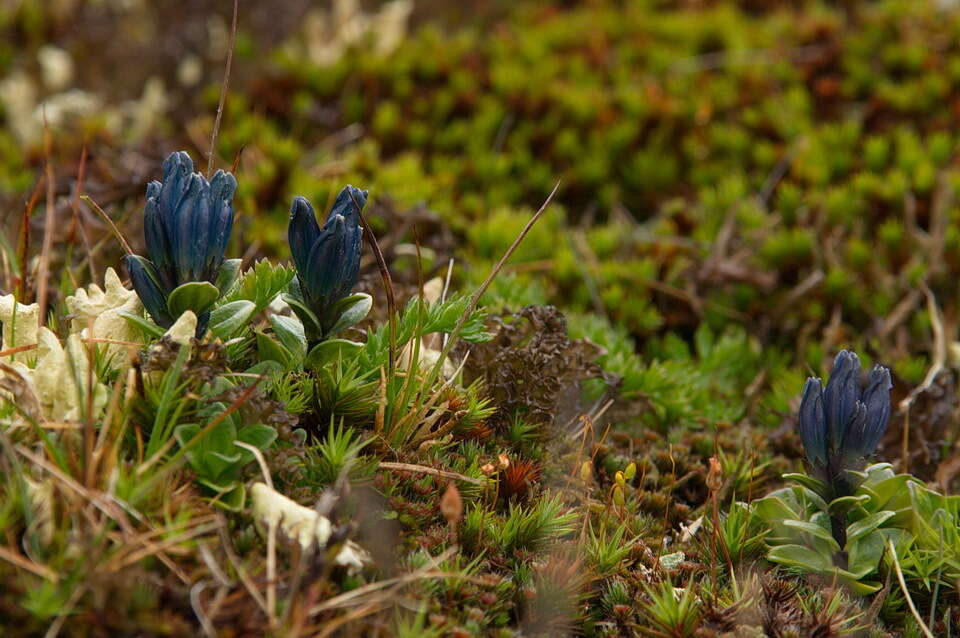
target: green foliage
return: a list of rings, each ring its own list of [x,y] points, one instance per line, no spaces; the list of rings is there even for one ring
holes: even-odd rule
[[[376,460],[361,456],[362,451],[370,443],[369,439],[364,440],[356,430],[341,424],[335,427],[332,422],[326,437],[321,441],[307,448],[304,452],[303,466],[312,484],[319,486],[333,484],[342,474],[353,480],[369,476],[376,465]]]
[[[651,404],[654,410],[646,416],[651,426],[664,431],[680,427],[700,427],[702,423],[735,422],[744,414],[746,404],[743,390],[753,379],[761,363],[761,349],[741,330],[733,329],[717,337],[705,323],[696,332],[693,350],[683,341],[671,335],[649,349],[655,358],[624,376],[622,393],[625,398],[641,398]],[[769,362],[771,353],[767,352],[763,355]]]
[[[152,424],[147,442],[146,453],[148,458],[158,453],[172,436],[182,414],[192,406],[194,400],[186,391],[191,384],[190,378],[183,379],[183,371],[191,349],[184,347],[178,350],[176,357],[172,364],[159,378],[148,378],[145,388],[146,401],[143,407],[147,412],[152,413]]]
[[[534,550],[542,550],[548,543],[556,541],[574,531],[577,518],[576,511],[567,511],[558,495],[551,495],[538,500],[530,505],[519,505],[511,502],[506,519],[496,533],[495,542],[508,554],[519,549]]]
[[[443,635],[443,627],[428,626],[427,606],[425,603],[421,605],[416,614],[411,614],[404,610],[398,607],[397,612],[394,629],[394,635],[398,638],[431,638],[438,637]]]
[[[708,528],[701,540],[707,545],[711,561],[717,565],[725,565],[728,556],[735,564],[751,561],[764,553],[765,548],[764,539],[766,532],[749,506],[740,502],[733,502],[727,511],[720,514],[718,526],[714,532],[714,521],[708,516],[705,524]]]
[[[227,404],[213,402],[197,414],[203,420],[199,423],[186,423],[175,427],[174,434],[179,445],[184,448],[193,441],[192,447],[186,454],[188,464],[196,474],[198,482],[213,493],[216,502],[229,509],[240,509],[245,501],[245,488],[240,480],[242,469],[255,460],[253,451],[235,444],[239,441],[262,451],[269,447],[278,436],[275,429],[263,424],[243,424],[241,417],[235,412],[224,416]]]
[[[627,529],[625,525],[616,526],[611,533],[603,526],[597,532],[591,526],[585,550],[590,560],[591,565],[598,575],[605,577],[615,574],[619,571],[622,563],[631,552],[635,541],[627,538]]]
[[[960,501],[923,487],[951,449],[953,430],[928,439],[916,480],[875,465],[853,498],[829,503],[809,476],[764,497],[765,482],[798,459],[791,418],[803,377],[840,346],[862,348],[892,367],[904,392],[928,374],[935,320],[919,291],[929,289],[946,319],[959,315],[954,286],[960,273],[956,155],[960,58],[954,14],[931,2],[776,3],[751,1],[542,3],[525,1],[472,6],[469,21],[447,6],[422,17],[386,56],[374,32],[321,65],[308,51],[340,40],[313,37],[313,15],[289,35],[242,16],[236,51],[245,81],[229,94],[215,158],[241,157],[235,248],[285,260],[288,196],[296,191],[329,203],[346,180],[370,185],[378,199],[367,221],[382,243],[399,300],[410,296],[417,274],[436,277],[448,256],[455,256],[454,285],[468,291],[482,280],[558,179],[555,202],[481,299],[488,309],[505,313],[530,304],[561,306],[571,334],[600,346],[599,365],[620,384],[594,378],[569,402],[591,414],[593,427],[582,440],[511,417],[495,424],[489,386],[469,385],[418,354],[449,337],[467,307],[467,296],[432,305],[412,300],[388,323],[364,295],[341,309],[336,339],[309,345],[303,323],[267,309],[291,281],[293,269],[261,260],[240,276],[238,262],[225,262],[214,287],[186,287],[167,299],[169,310],[209,310],[212,339],[175,352],[156,347],[163,330],[142,316],[125,316],[147,343],[132,374],[97,352],[93,373],[117,391],[108,416],[68,424],[24,423],[11,403],[16,378],[4,371],[0,427],[0,528],[6,541],[0,608],[23,634],[43,634],[60,614],[99,619],[103,632],[198,633],[198,614],[168,601],[190,599],[189,583],[209,582],[208,567],[228,565],[227,606],[210,605],[209,591],[194,593],[215,626],[250,623],[249,632],[284,632],[316,603],[386,575],[394,561],[348,574],[299,563],[280,539],[275,556],[278,625],[247,609],[241,567],[265,592],[264,546],[247,511],[224,513],[237,558],[221,554],[221,529],[191,528],[191,519],[209,520],[211,504],[240,506],[244,482],[259,474],[242,440],[261,448],[276,483],[308,507],[339,476],[369,481],[397,515],[403,570],[424,567],[443,548],[457,548],[438,568],[454,575],[406,585],[394,628],[398,635],[508,634],[549,606],[550,594],[572,601],[554,634],[674,636],[716,632],[732,612],[713,603],[758,607],[756,616],[797,620],[786,632],[838,635],[867,618],[874,634],[922,635],[898,586],[854,604],[818,585],[836,580],[853,592],[868,593],[889,579],[891,542],[914,600],[935,635],[949,635],[960,572]],[[142,173],[124,150],[128,134],[111,131],[109,96],[90,94],[104,101],[103,114],[50,118],[51,150],[22,138],[9,100],[0,109],[0,192],[23,208],[31,233],[0,235],[5,290],[32,289],[44,198],[34,168],[48,160],[59,184],[75,172],[82,148],[90,147],[87,184],[134,245],[123,215],[142,206],[142,193],[102,187]],[[68,52],[92,78],[103,65],[82,25],[104,23],[119,46],[138,59],[127,24],[180,24],[153,2],[101,15],[100,4],[26,5],[0,14],[0,68],[13,77],[45,67],[37,51],[66,25],[77,24]],[[63,338],[70,319],[59,300],[119,248],[86,223],[97,248],[80,264],[77,228],[54,234],[49,325]],[[208,132],[220,87],[213,83],[177,89],[177,103],[150,133],[162,147],[170,131]],[[482,486],[458,482],[465,512],[454,532],[437,511],[443,484],[429,468],[489,479]],[[507,478],[500,456],[542,469],[527,499],[507,504],[490,486]],[[694,577],[682,590],[673,587],[644,550],[684,557]],[[248,379],[259,374],[258,393],[227,417],[222,379]],[[579,576],[606,579],[588,587],[553,564],[557,541],[577,546]],[[484,310],[467,320],[453,358],[490,337]],[[723,480],[716,528],[705,479],[710,455],[719,458]],[[51,517],[38,505],[27,481],[56,485]],[[675,536],[677,524],[704,517],[690,548]],[[766,590],[770,582],[800,589],[778,609]],[[420,464],[425,474],[373,469],[385,459]],[[57,90],[37,84],[37,96],[55,112]],[[356,519],[378,529],[383,513],[372,506]],[[161,598],[129,584],[165,582]],[[731,560],[735,571],[715,580],[706,574]],[[379,285],[365,249],[364,284]],[[339,621],[339,607],[303,625]],[[745,570],[763,575],[737,591]],[[40,532],[48,518],[56,531],[48,544]],[[347,534],[354,511],[336,511]],[[938,408],[956,406],[947,385]],[[359,18],[350,25],[384,25],[388,20]],[[374,633],[392,622],[375,613]],[[913,427],[928,427],[918,404]],[[638,475],[617,478],[633,460]],[[832,520],[843,519],[841,548]]]
[[[858,474],[863,482],[853,495],[826,502],[821,495],[828,489],[818,480],[803,474],[787,475],[800,484],[776,491],[752,504],[753,513],[769,531],[766,540],[770,547],[767,559],[797,570],[837,578],[859,594],[873,593],[882,586],[882,568],[889,565],[888,546],[890,542],[899,556],[909,557],[904,571],[931,586],[932,558],[937,560],[937,573],[952,571],[951,563],[956,542],[952,542],[958,499],[937,494],[909,475],[895,474],[889,464],[877,463]],[[832,528],[832,518],[842,521],[846,543],[841,547]]]
[[[671,582],[667,580],[658,585],[645,585],[647,597],[641,604],[641,613],[647,625],[643,628],[644,635],[660,638],[692,638],[700,623],[700,611],[697,605],[692,583],[685,588],[675,588]]]
[[[396,321],[394,347],[396,349],[416,339],[432,333],[451,334],[465,311],[470,300],[464,296],[453,295],[442,302],[428,304],[418,298],[413,298],[400,313]],[[365,345],[359,354],[358,361],[365,370],[377,370],[386,364],[391,346],[391,334],[389,325],[385,323],[369,334]],[[491,338],[484,325],[485,314],[482,309],[475,309],[464,324],[457,338],[470,343],[484,342]]]
[[[256,262],[253,266],[243,273],[222,300],[223,304],[243,300],[252,302],[255,306],[254,315],[265,309],[287,286],[293,277],[294,271],[291,267],[280,264],[274,264],[264,258]]]

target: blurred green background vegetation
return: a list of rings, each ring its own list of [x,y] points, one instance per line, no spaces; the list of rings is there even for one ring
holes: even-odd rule
[[[395,268],[413,270],[412,243],[423,243],[426,274],[442,273],[450,256],[459,258],[454,277],[467,286],[478,282],[558,181],[556,208],[532,233],[487,297],[494,307],[552,302],[575,314],[593,312],[655,351],[658,337],[675,334],[688,341],[702,323],[719,332],[736,325],[814,369],[840,345],[853,345],[884,358],[904,381],[918,382],[928,366],[931,327],[922,286],[936,294],[950,327],[954,326],[960,254],[955,158],[960,101],[960,16],[951,2],[892,0],[878,2],[636,1],[442,3],[398,1],[383,3],[293,1],[271,6],[242,3],[231,84],[217,146],[217,165],[237,164],[240,186],[235,252],[285,257],[285,220],[292,194],[303,194],[323,207],[345,182],[371,189],[373,227],[395,251]],[[0,190],[10,245],[49,155],[73,242],[84,222],[92,242],[107,236],[102,222],[82,205],[69,205],[79,186],[121,221],[139,208],[143,185],[166,152],[180,147],[206,154],[223,75],[232,3],[182,0],[168,3],[63,0],[47,3],[15,2],[0,9]],[[43,145],[44,112],[52,143]],[[130,223],[128,236],[136,244],[140,232]],[[78,180],[83,149],[87,151],[82,182]]]

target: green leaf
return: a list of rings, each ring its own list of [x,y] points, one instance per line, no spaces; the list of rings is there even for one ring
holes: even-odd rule
[[[262,361],[273,361],[279,363],[286,369],[292,367],[295,360],[294,356],[289,350],[276,340],[261,332],[257,332],[256,335],[257,346],[259,357]]]
[[[248,374],[262,375],[272,380],[274,380],[283,374],[286,369],[281,363],[273,360],[263,360],[249,367],[245,372]]]
[[[174,436],[180,446],[183,447],[200,432],[201,428],[198,424],[186,424],[177,426],[174,430]],[[186,457],[189,464],[195,471],[199,472],[202,465],[201,458],[203,453],[198,449],[203,442],[202,441],[192,450],[186,453]]]
[[[183,446],[190,440],[199,433],[201,427],[197,424],[185,424],[177,426],[174,432],[174,435],[179,445]]]
[[[789,490],[780,490],[758,500],[753,502],[753,510],[756,515],[763,520],[769,523],[779,522],[785,519],[794,519],[798,516],[802,515],[802,511],[796,511],[781,497],[783,492],[789,492]]]
[[[882,511],[870,515],[862,519],[851,524],[847,528],[847,543],[853,542],[875,530],[896,514],[891,511]]]
[[[177,287],[169,296],[167,300],[167,307],[172,317],[179,318],[186,310],[191,310],[198,316],[210,309],[220,296],[220,291],[212,284],[208,282],[188,282]]]
[[[219,496],[227,493],[235,488],[238,483],[236,479],[228,478],[230,479],[220,480],[203,477],[199,477],[196,482],[207,488]]]
[[[831,557],[820,554],[807,547],[794,544],[775,546],[767,553],[768,560],[792,567],[798,567],[807,571],[824,572],[831,570],[833,566]]]
[[[809,489],[817,494],[822,496],[829,493],[829,486],[824,482],[816,478],[803,473],[787,473],[783,475],[784,480],[792,481]]]
[[[256,424],[241,428],[237,436],[237,440],[253,446],[260,450],[266,450],[276,439],[278,434],[275,428],[261,424]],[[242,452],[250,456],[250,461],[254,460],[251,451],[241,448]]]
[[[211,311],[209,327],[214,336],[224,340],[229,339],[251,320],[256,310],[255,304],[245,300],[239,300],[222,305]]]
[[[821,526],[811,522],[798,520],[789,519],[781,521],[784,526],[804,532],[826,542],[830,547],[832,552],[840,551],[840,546],[829,531]]]
[[[241,483],[237,483],[235,487],[230,491],[223,495],[217,503],[221,505],[225,509],[235,512],[239,512],[244,508],[245,500],[245,486]]]
[[[122,310],[117,310],[117,314],[135,328],[142,332],[146,337],[159,339],[165,334],[165,330],[153,322],[138,315]]]
[[[882,588],[882,583],[873,581],[854,580],[850,580],[845,584],[855,593],[861,596],[868,596],[874,594]]]
[[[236,283],[239,277],[242,259],[229,259],[224,261],[218,273],[216,285],[220,292],[221,296],[228,294]]]
[[[236,512],[242,510],[245,502],[245,486],[241,483],[237,481],[232,481],[224,485],[202,480],[197,481],[215,493],[216,496],[212,499],[218,506],[229,511]]]
[[[308,340],[320,340],[323,336],[323,330],[319,319],[305,304],[302,299],[292,294],[286,293],[281,297],[291,308],[302,322],[303,328]]]
[[[294,275],[293,269],[283,265],[275,265],[264,259],[259,261],[252,267],[245,271],[227,295],[225,301],[230,302],[240,300],[245,300],[253,302],[259,312],[272,302],[290,283]]]
[[[322,367],[326,364],[337,359],[349,358],[359,352],[363,344],[343,339],[332,339],[321,342],[308,352],[305,362],[305,366],[313,369],[317,369]]]
[[[901,507],[909,504],[909,492],[907,485],[915,480],[910,475],[902,474],[876,480],[869,480],[861,486],[860,491],[870,495],[873,500],[873,507],[880,509],[899,509],[891,503],[899,503]]]
[[[301,362],[305,357],[307,353],[308,345],[304,330],[303,325],[297,318],[278,315],[271,315],[269,318],[275,334],[284,347],[290,352],[296,362]]]
[[[210,480],[214,480],[224,477],[230,477],[235,475],[240,470],[242,464],[243,455],[238,452],[229,454],[218,451],[208,451],[204,456],[204,463],[206,470],[204,477]]]
[[[832,501],[828,504],[828,512],[832,515],[841,515],[846,514],[860,506],[864,505],[870,501],[870,497],[865,494],[854,496],[848,496],[837,498]]]
[[[329,337],[362,321],[368,314],[372,306],[372,297],[365,293],[357,293],[340,300],[334,307],[334,314],[339,313],[339,317],[330,329],[324,336]]]

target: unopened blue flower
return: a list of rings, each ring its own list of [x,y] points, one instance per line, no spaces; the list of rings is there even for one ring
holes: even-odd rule
[[[290,294],[295,301],[293,307],[302,320],[311,340],[319,340],[338,319],[338,302],[349,296],[358,279],[362,236],[363,230],[360,224],[360,212],[367,201],[367,191],[347,185],[338,195],[323,227],[319,226],[312,206],[304,197],[296,197],[291,208],[288,236],[291,251],[297,274],[291,285]]]
[[[232,201],[238,183],[232,174],[219,169],[209,182],[202,174],[193,172],[193,164],[187,152],[173,152],[163,162],[163,182],[154,181],[147,185],[144,227],[148,258],[135,255],[128,256],[126,261],[135,289],[154,321],[161,326],[168,327],[177,319],[171,313],[167,303],[172,292],[184,283],[199,282],[216,284],[224,263],[224,255],[231,233],[234,217]],[[208,313],[201,313],[200,324],[205,325]]]
[[[891,409],[890,400],[891,379],[888,368],[877,365],[870,371],[865,388],[861,387],[859,359],[856,354],[843,350],[836,357],[831,375],[825,389],[818,378],[809,378],[805,385],[799,413],[799,431],[808,460],[816,475],[831,486],[835,496],[848,495],[855,486],[846,470],[862,470],[863,460],[873,454],[887,428]]]

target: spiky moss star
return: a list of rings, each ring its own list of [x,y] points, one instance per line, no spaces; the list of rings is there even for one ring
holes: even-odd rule
[[[171,153],[163,163],[163,180],[149,183],[146,192],[147,199],[144,214],[144,232],[148,257],[128,255],[126,262],[135,289],[149,314],[158,325],[168,329],[185,310],[192,310],[198,317],[197,335],[202,335],[206,328],[212,306],[237,278],[240,260],[225,260],[224,255],[232,230],[234,215],[232,200],[238,184],[231,173],[219,169],[209,181],[202,174],[193,171],[193,162],[185,151]]]

